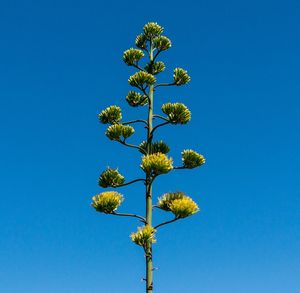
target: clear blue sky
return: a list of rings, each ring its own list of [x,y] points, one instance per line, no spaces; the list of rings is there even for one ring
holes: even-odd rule
[[[300,1],[219,1],[109,1],[25,1],[3,1],[0,5],[0,176],[1,180],[0,229],[0,291],[4,293],[89,293],[144,292],[144,262],[142,250],[131,243],[128,236],[139,224],[134,220],[96,214],[89,205],[91,196],[102,191],[97,185],[98,176],[107,165],[118,168],[129,179],[141,176],[139,153],[108,141],[104,135],[105,128],[96,120],[99,111],[111,104],[121,105],[127,118],[142,117],[146,111],[130,109],[123,100],[129,88],[127,77],[134,72],[122,62],[122,52],[133,45],[135,37],[147,21],[156,21],[165,27],[165,34],[172,39],[174,47],[162,56],[168,70],[161,78],[168,81],[174,67],[180,66],[188,70],[193,80],[189,86],[172,89],[163,88],[156,96],[156,106],[169,101],[184,102],[192,111],[193,117],[190,125],[169,127],[159,132],[170,144],[172,157],[179,164],[181,149],[194,148],[206,156],[208,164],[197,170],[176,172],[158,179],[154,189],[155,198],[167,191],[184,190],[197,201],[203,211],[195,216],[160,230],[154,252],[155,271],[155,292],[190,293],[300,293],[300,182],[299,177],[300,123]],[[121,190],[126,199],[122,211],[143,212],[143,187],[138,184]],[[157,222],[171,215],[159,212],[155,215]]]

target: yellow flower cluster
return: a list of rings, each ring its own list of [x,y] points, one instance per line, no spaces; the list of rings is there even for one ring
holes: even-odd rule
[[[145,173],[153,175],[157,175],[164,174],[170,172],[173,168],[173,162],[172,158],[168,158],[165,154],[164,154],[160,152],[152,154],[143,156],[142,159],[141,167]]]
[[[107,191],[92,197],[92,204],[91,204],[95,209],[96,211],[101,212],[108,214],[113,213],[120,205],[123,201],[123,197],[120,193],[113,191]]]
[[[148,225],[142,227],[138,227],[138,231],[130,235],[131,240],[136,244],[140,246],[146,247],[146,246],[149,242],[151,243],[155,243],[156,241],[154,237],[155,237],[155,234],[156,230],[152,227]]]
[[[184,218],[192,215],[198,212],[199,210],[198,206],[191,198],[186,196],[187,197],[185,197],[181,199],[176,199],[171,202],[169,206],[171,212],[178,218]]]
[[[166,211],[170,211],[178,218],[184,218],[192,215],[199,211],[198,205],[189,197],[182,192],[174,192],[172,193],[167,193],[162,196],[158,199],[157,207],[161,209]]]

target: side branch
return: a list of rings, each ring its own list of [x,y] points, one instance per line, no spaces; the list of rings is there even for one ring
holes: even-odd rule
[[[112,215],[124,217],[132,217],[140,219],[140,221],[141,221],[146,224],[146,219],[143,217],[138,215],[126,213],[118,213],[114,212],[110,214]]]
[[[147,121],[145,120],[139,119],[135,119],[137,120],[126,121],[128,122],[122,122],[123,125],[126,125],[140,122],[145,124],[148,125]]]
[[[142,68],[137,64],[132,64],[132,66],[140,70],[141,71],[147,72],[146,71],[146,70]]]
[[[179,166],[181,167],[174,167],[172,168],[176,170],[187,169],[191,169],[184,166]]]
[[[174,222],[180,219],[179,217],[175,217],[174,219],[164,222],[154,227],[154,229],[156,229],[160,227]]]
[[[169,121],[169,119],[160,115],[154,114],[153,117],[155,118],[159,118],[165,121]]]
[[[153,88],[156,88],[164,86],[172,86],[177,84],[174,82],[172,83],[166,83],[158,84]]]
[[[146,180],[142,178],[138,179],[136,179],[131,181],[127,183],[122,184],[114,186],[111,187],[116,188],[126,186],[132,184],[136,182],[143,181],[145,184],[146,182]]]
[[[118,142],[128,147],[135,148],[139,150],[140,151],[142,151],[142,148],[138,147],[140,146],[130,144],[125,142],[125,140],[121,141],[123,140],[117,140]]]
[[[154,131],[160,127],[162,127],[163,126],[172,123],[170,121],[166,121],[166,122],[159,124],[154,127],[151,132],[151,135],[153,135]]]

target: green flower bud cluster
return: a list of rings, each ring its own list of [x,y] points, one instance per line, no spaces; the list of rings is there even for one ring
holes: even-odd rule
[[[159,152],[157,153],[151,154],[143,156],[141,166],[142,170],[147,174],[150,174],[156,176],[156,175],[165,174],[169,172],[173,169],[173,162],[172,158],[168,158],[165,154]]]
[[[119,173],[118,169],[107,168],[107,170],[106,170],[100,175],[98,184],[102,187],[106,188],[107,187],[116,187],[123,184],[125,182],[125,178]]]
[[[137,72],[133,75],[129,77],[128,81],[130,85],[138,88],[142,88],[146,85],[148,86],[152,85],[156,82],[156,78],[151,74],[143,71],[138,71],[140,72]]]
[[[190,149],[189,150],[185,150],[180,154],[182,154],[182,158],[183,166],[189,169],[195,168],[200,166],[204,164],[205,163],[205,159],[204,156]]]
[[[136,64],[144,55],[143,51],[133,48],[131,48],[127,50],[123,53],[123,60],[126,64],[130,66]]]
[[[150,40],[161,35],[164,29],[161,26],[154,22],[150,22],[146,24],[143,29],[145,37],[149,40]]]
[[[143,49],[143,50],[147,48],[147,37],[143,34],[141,34],[137,36],[135,42],[136,46],[141,49]]]
[[[174,82],[174,83],[178,86],[186,84],[191,80],[190,76],[187,73],[187,71],[181,68],[176,68],[175,67],[173,76]]]
[[[122,120],[121,108],[117,106],[113,105],[114,106],[111,106],[102,111],[98,116],[101,123],[106,124],[113,124],[117,123]]]
[[[121,138],[122,136],[124,140],[131,136],[135,131],[133,127],[131,126],[119,124],[113,124],[107,128],[105,135],[111,140],[115,140],[117,141],[121,140]]]
[[[147,96],[142,95],[139,93],[134,91],[130,91],[126,97],[126,100],[130,106],[135,107],[139,106],[143,106],[147,104],[148,102]]]
[[[155,48],[159,51],[164,51],[168,49],[172,46],[171,41],[170,39],[164,36],[158,36],[160,37],[156,37],[153,39],[153,43],[154,47]]]
[[[165,65],[162,61],[158,61],[151,64],[152,63],[149,63],[147,64],[144,69],[148,72],[150,72],[154,75],[155,75],[164,71],[165,69]]]
[[[161,209],[165,210],[166,211],[170,211],[174,214],[176,218],[184,218],[192,215],[199,211],[198,205],[189,197],[187,196],[182,192],[175,192],[173,193],[167,193],[163,195],[163,196],[159,198],[157,206]]]
[[[146,225],[142,227],[138,227],[138,231],[130,235],[131,240],[136,244],[145,248],[148,244],[150,241],[150,243],[154,243],[156,242],[155,238],[155,234],[156,230],[152,227],[148,225]]]
[[[95,209],[98,212],[109,214],[113,213],[119,207],[123,201],[123,197],[120,193],[113,191],[107,191],[109,192],[104,192],[93,197],[92,198],[92,204],[91,204]]]
[[[167,154],[170,150],[169,146],[164,142],[161,140],[156,142],[155,142],[151,144],[150,150],[150,154],[159,153]],[[144,154],[148,153],[147,152],[147,143],[148,142],[144,141],[138,146],[141,148],[141,152]]]
[[[191,113],[187,107],[184,104],[180,103],[167,103],[163,105],[162,106],[162,110],[167,116],[168,114],[169,119],[172,124],[184,124],[188,123],[191,119]]]

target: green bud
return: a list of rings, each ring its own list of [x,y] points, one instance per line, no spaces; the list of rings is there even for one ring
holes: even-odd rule
[[[160,37],[155,37],[153,40],[154,48],[155,48],[160,51],[164,51],[168,49],[172,46],[171,41],[170,39],[164,36],[158,36]]]
[[[167,103],[163,105],[162,106],[162,111],[167,115],[169,119],[172,124],[184,124],[188,123],[191,119],[191,113],[187,107],[184,104],[180,103]]]
[[[170,150],[169,146],[164,142],[161,140],[162,141],[158,141],[151,144],[151,149],[150,154],[157,153],[161,152],[159,153],[167,154]],[[141,152],[141,153],[146,154],[147,152],[147,143],[148,142],[144,141],[138,146],[142,149]]]
[[[115,140],[117,141],[121,140],[122,136],[125,139],[131,136],[135,132],[133,127],[131,126],[124,125],[120,124],[113,124],[107,128],[105,135],[111,140]]]
[[[138,71],[140,72],[137,72],[133,75],[129,77],[128,81],[130,85],[135,87],[142,88],[146,85],[148,86],[152,85],[156,82],[156,78],[151,74],[143,71]]]
[[[136,64],[144,55],[143,51],[142,51],[138,49],[131,48],[127,50],[126,50],[123,55],[123,60],[126,64],[130,66]]]
[[[147,96],[142,95],[139,93],[134,91],[130,91],[126,97],[126,100],[130,106],[135,107],[139,106],[143,106],[147,104],[148,102]]]
[[[124,176],[122,176],[117,169],[106,168],[108,169],[106,170],[100,175],[98,185],[105,188],[108,187],[116,187],[123,184],[125,180]]]
[[[200,154],[194,151],[189,149],[190,150],[185,150],[180,154],[182,154],[182,158],[183,166],[189,169],[195,168],[200,166],[204,164],[205,162],[205,158]]]
[[[154,75],[155,75],[164,71],[165,69],[165,65],[162,61],[158,61],[153,63],[151,63],[153,64],[149,63],[145,66],[145,70],[150,73],[150,72]]]
[[[174,83],[178,86],[186,84],[191,80],[190,76],[187,73],[187,71],[181,68],[176,68],[175,67],[173,76],[174,82]]]
[[[121,108],[117,106],[113,105],[114,106],[111,106],[102,111],[98,116],[101,123],[106,124],[113,124],[117,123],[122,119]]]
[[[147,48],[147,37],[143,34],[141,34],[137,36],[135,42],[136,46],[143,50]]]
[[[150,22],[146,24],[143,29],[144,33],[144,34],[148,40],[150,40],[154,38],[160,36],[164,29],[161,26],[154,22]]]

